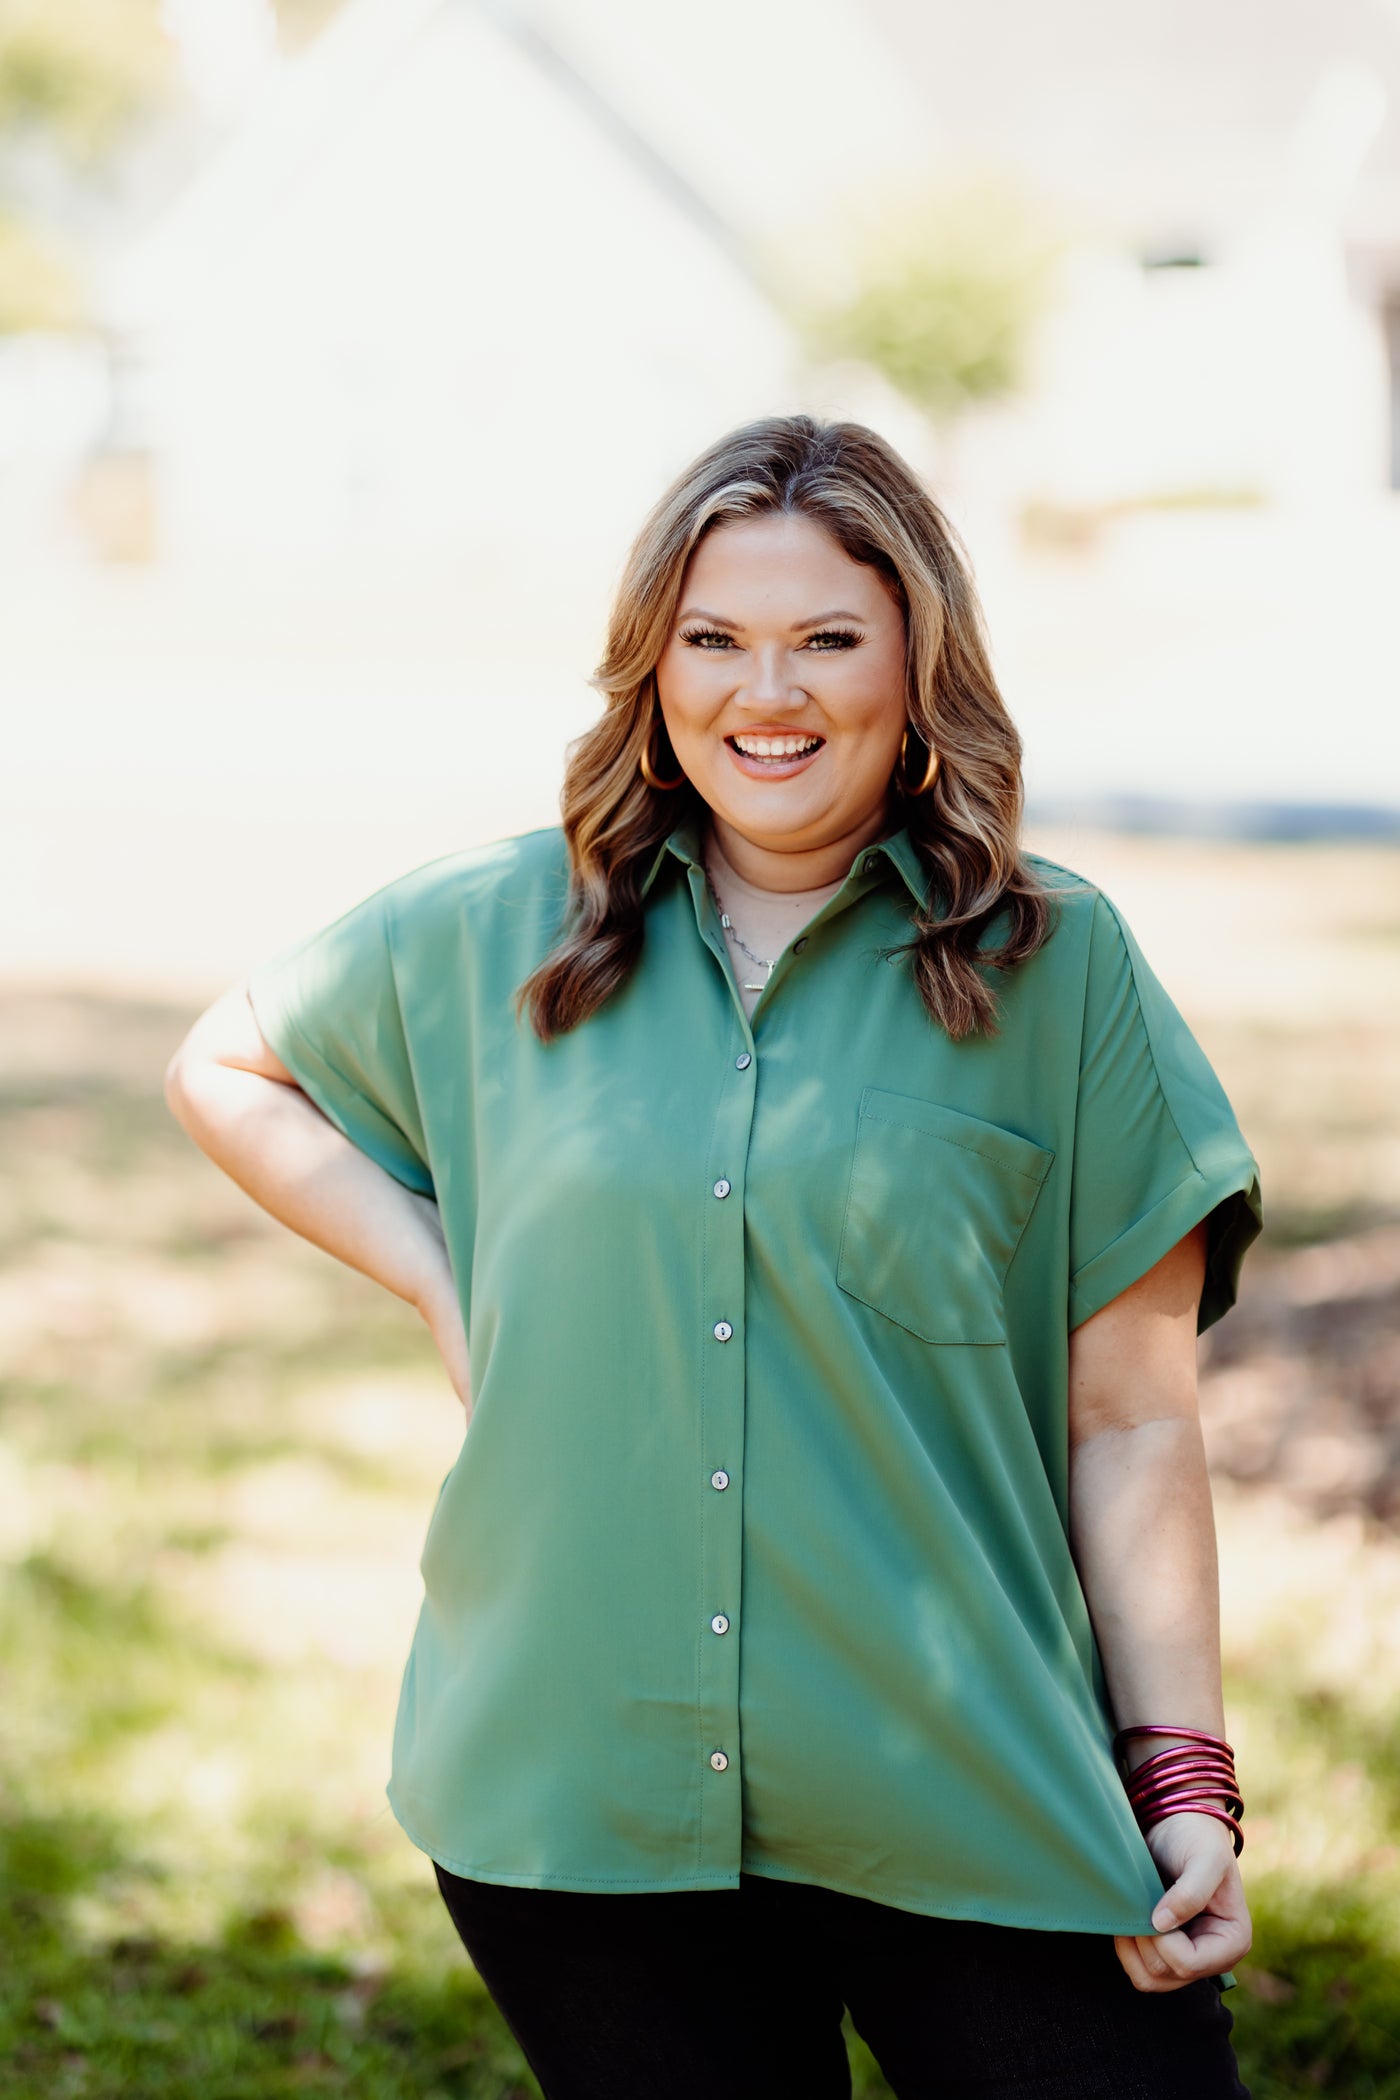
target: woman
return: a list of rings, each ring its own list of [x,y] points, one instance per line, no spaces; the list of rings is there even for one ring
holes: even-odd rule
[[[552,2096],[846,2095],[845,2007],[899,2094],[1167,2100],[1241,2094],[1221,1992],[1249,1942],[1234,1773],[1223,1731],[1214,1536],[1195,1400],[1195,1333],[1227,1310],[1260,1215],[1256,1167],[1212,1072],[1110,903],[1085,882],[1019,851],[1020,744],[996,688],[966,563],[939,508],[876,434],[796,416],[760,422],[720,440],[663,497],[631,551],[598,677],[606,711],[570,754],[561,826],[419,867],[256,971],[200,1019],[171,1064],[170,1105],[199,1144],[273,1215],[420,1309],[471,1419],[426,1535],[423,1607],[402,1687],[389,1798],[546,2092]]]

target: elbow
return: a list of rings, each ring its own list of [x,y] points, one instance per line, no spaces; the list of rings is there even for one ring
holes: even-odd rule
[[[167,1063],[163,1077],[163,1094],[166,1105],[175,1120],[193,1135],[196,1097],[201,1093],[200,1074],[217,1058],[222,1045],[222,1032],[214,1027],[214,1018],[221,1001],[199,1015],[176,1046]]]
[[[186,1128],[189,1109],[189,1100],[186,1085],[185,1063],[182,1046],[172,1055],[165,1069],[163,1081],[163,1095],[167,1107],[177,1122]]]
[[[231,1121],[237,1121],[246,1110],[251,1082],[257,1079],[294,1081],[270,1052],[256,1027],[242,985],[238,985],[199,1016],[169,1058],[163,1077],[163,1096],[169,1112],[201,1149],[208,1151]]]
[[[167,1063],[163,1077],[163,1096],[169,1112],[188,1134],[195,1135],[201,1057],[188,1035],[178,1046]]]

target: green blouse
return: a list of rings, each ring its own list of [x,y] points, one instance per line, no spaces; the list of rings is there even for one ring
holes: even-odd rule
[[[263,1035],[329,1120],[398,1180],[437,1199],[467,1324],[476,1408],[430,1519],[421,1562],[425,1595],[402,1686],[388,1799],[410,1839],[453,1873],[523,1887],[610,1891],[733,1888],[743,1873],[820,1884],[918,1912],[1047,1929],[1146,1934],[1164,1882],[1136,1826],[1109,1748],[1115,1723],[1068,1538],[1067,1337],[1208,1216],[1211,1248],[1200,1326],[1226,1312],[1261,1215],[1256,1165],[1210,1066],[1106,897],[1053,863],[1035,863],[1057,894],[1057,929],[1036,956],[1001,980],[1001,1032],[955,1043],[927,1017],[899,945],[926,877],[906,832],[860,852],[843,884],[786,950],[746,1020],[689,818],[658,852],[646,880],[644,952],[628,983],[588,1022],[548,1046],[513,1011],[515,989],[555,942],[567,894],[565,841],[557,828],[433,860],[254,970],[248,988]]]

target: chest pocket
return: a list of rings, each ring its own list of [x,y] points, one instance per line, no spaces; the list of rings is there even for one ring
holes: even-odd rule
[[[841,1289],[928,1343],[995,1344],[1005,1340],[1003,1296],[1006,1275],[1055,1154],[1010,1130],[935,1103],[867,1087],[862,1096],[838,1258],[837,1281]]]

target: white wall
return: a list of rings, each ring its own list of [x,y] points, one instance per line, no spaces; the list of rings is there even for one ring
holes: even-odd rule
[[[170,288],[148,336],[159,403],[163,547],[169,559],[321,557],[375,548],[392,560],[456,552],[508,567],[564,545],[607,574],[641,510],[687,453],[728,425],[781,399],[789,383],[789,342],[771,310],[718,248],[640,176],[614,144],[474,8],[429,10],[421,28],[318,129],[273,196],[258,198],[253,179],[241,227],[220,234],[211,268],[190,260],[199,214],[147,279]]]

